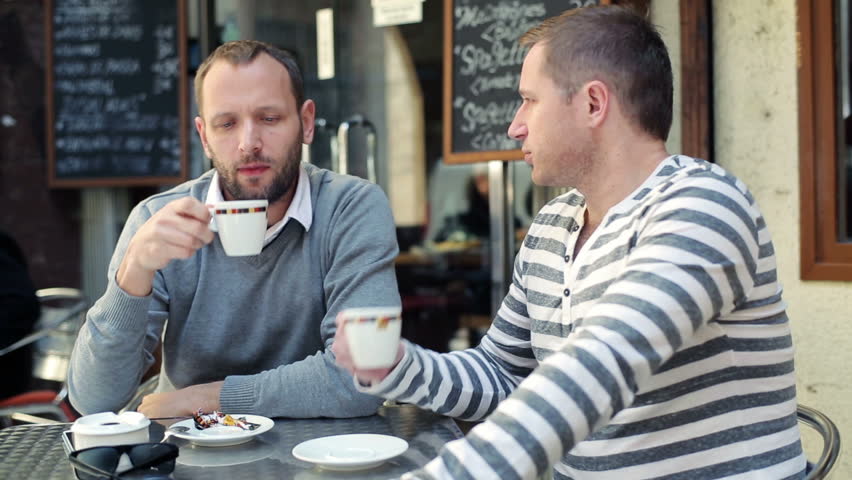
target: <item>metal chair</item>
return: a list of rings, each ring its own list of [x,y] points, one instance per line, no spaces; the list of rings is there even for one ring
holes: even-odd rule
[[[834,423],[824,414],[812,408],[800,404],[797,408],[797,414],[799,423],[807,426],[819,433],[823,440],[823,446],[821,454],[819,458],[816,462],[808,462],[808,471],[806,476],[806,480],[815,480],[827,478],[839,455],[841,442],[838,429]]]
[[[68,422],[78,417],[67,401],[67,391],[64,385],[71,351],[79,329],[85,319],[85,312],[88,308],[88,301],[80,290],[69,288],[49,288],[36,291],[41,307],[41,315],[33,333],[0,350],[1,356],[34,343],[32,378],[41,381],[54,382],[61,386],[58,391],[47,389],[42,389],[25,392],[6,399],[0,399],[0,427],[9,425],[14,422],[33,423],[47,423],[58,421]]]

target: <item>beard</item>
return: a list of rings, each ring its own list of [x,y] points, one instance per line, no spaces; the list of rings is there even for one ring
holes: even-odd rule
[[[214,151],[211,160],[219,175],[221,189],[235,200],[259,200],[266,199],[271,204],[288,195],[296,186],[299,175],[299,166],[301,161],[302,145],[298,140],[291,147],[282,158],[277,159],[259,154],[252,154],[241,156],[240,161],[230,169],[219,162]],[[250,163],[261,163],[269,166],[274,174],[272,182],[259,190],[250,191],[238,182],[237,168]],[[260,179],[250,179],[251,183],[256,186]]]

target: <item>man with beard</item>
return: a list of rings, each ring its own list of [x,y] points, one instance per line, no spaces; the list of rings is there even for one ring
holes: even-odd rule
[[[118,410],[133,396],[144,373],[154,364],[161,344],[162,358],[157,392],[145,397],[138,410],[150,417],[187,415],[200,409],[288,417],[340,417],[373,414],[382,400],[356,391],[348,374],[335,366],[329,348],[335,331],[334,316],[343,308],[400,304],[393,268],[397,249],[393,219],[385,194],[374,184],[300,163],[302,143],[311,143],[314,134],[315,102],[304,98],[301,74],[292,56],[272,46],[256,41],[236,41],[220,46],[199,68],[194,84],[200,114],[194,121],[204,149],[215,168],[196,179],[142,201],[129,215],[109,267],[109,284],[103,297],[91,308],[75,345],[68,376],[70,400],[83,413]],[[256,257],[228,257],[210,229],[207,205],[224,200],[268,199],[268,226],[264,248]]]

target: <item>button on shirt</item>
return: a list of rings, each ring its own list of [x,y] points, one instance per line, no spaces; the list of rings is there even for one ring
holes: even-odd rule
[[[313,216],[310,191],[310,183],[305,169],[300,165],[299,172],[299,177],[296,190],[291,203],[282,219],[275,224],[267,228],[264,240],[264,247],[274,240],[283,229],[286,224],[291,218],[301,223],[307,232],[310,228]],[[225,200],[221,190],[219,172],[214,172],[205,202],[208,204],[214,204]]]

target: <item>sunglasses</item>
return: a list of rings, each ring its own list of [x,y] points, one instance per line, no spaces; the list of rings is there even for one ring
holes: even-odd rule
[[[72,452],[68,457],[74,469],[77,479],[82,480],[120,479],[122,475],[137,471],[153,469],[162,474],[169,474],[174,471],[175,463],[179,450],[177,445],[169,443],[146,443],[140,444],[93,447]],[[120,460],[125,453],[130,462],[131,467],[118,472]]]

